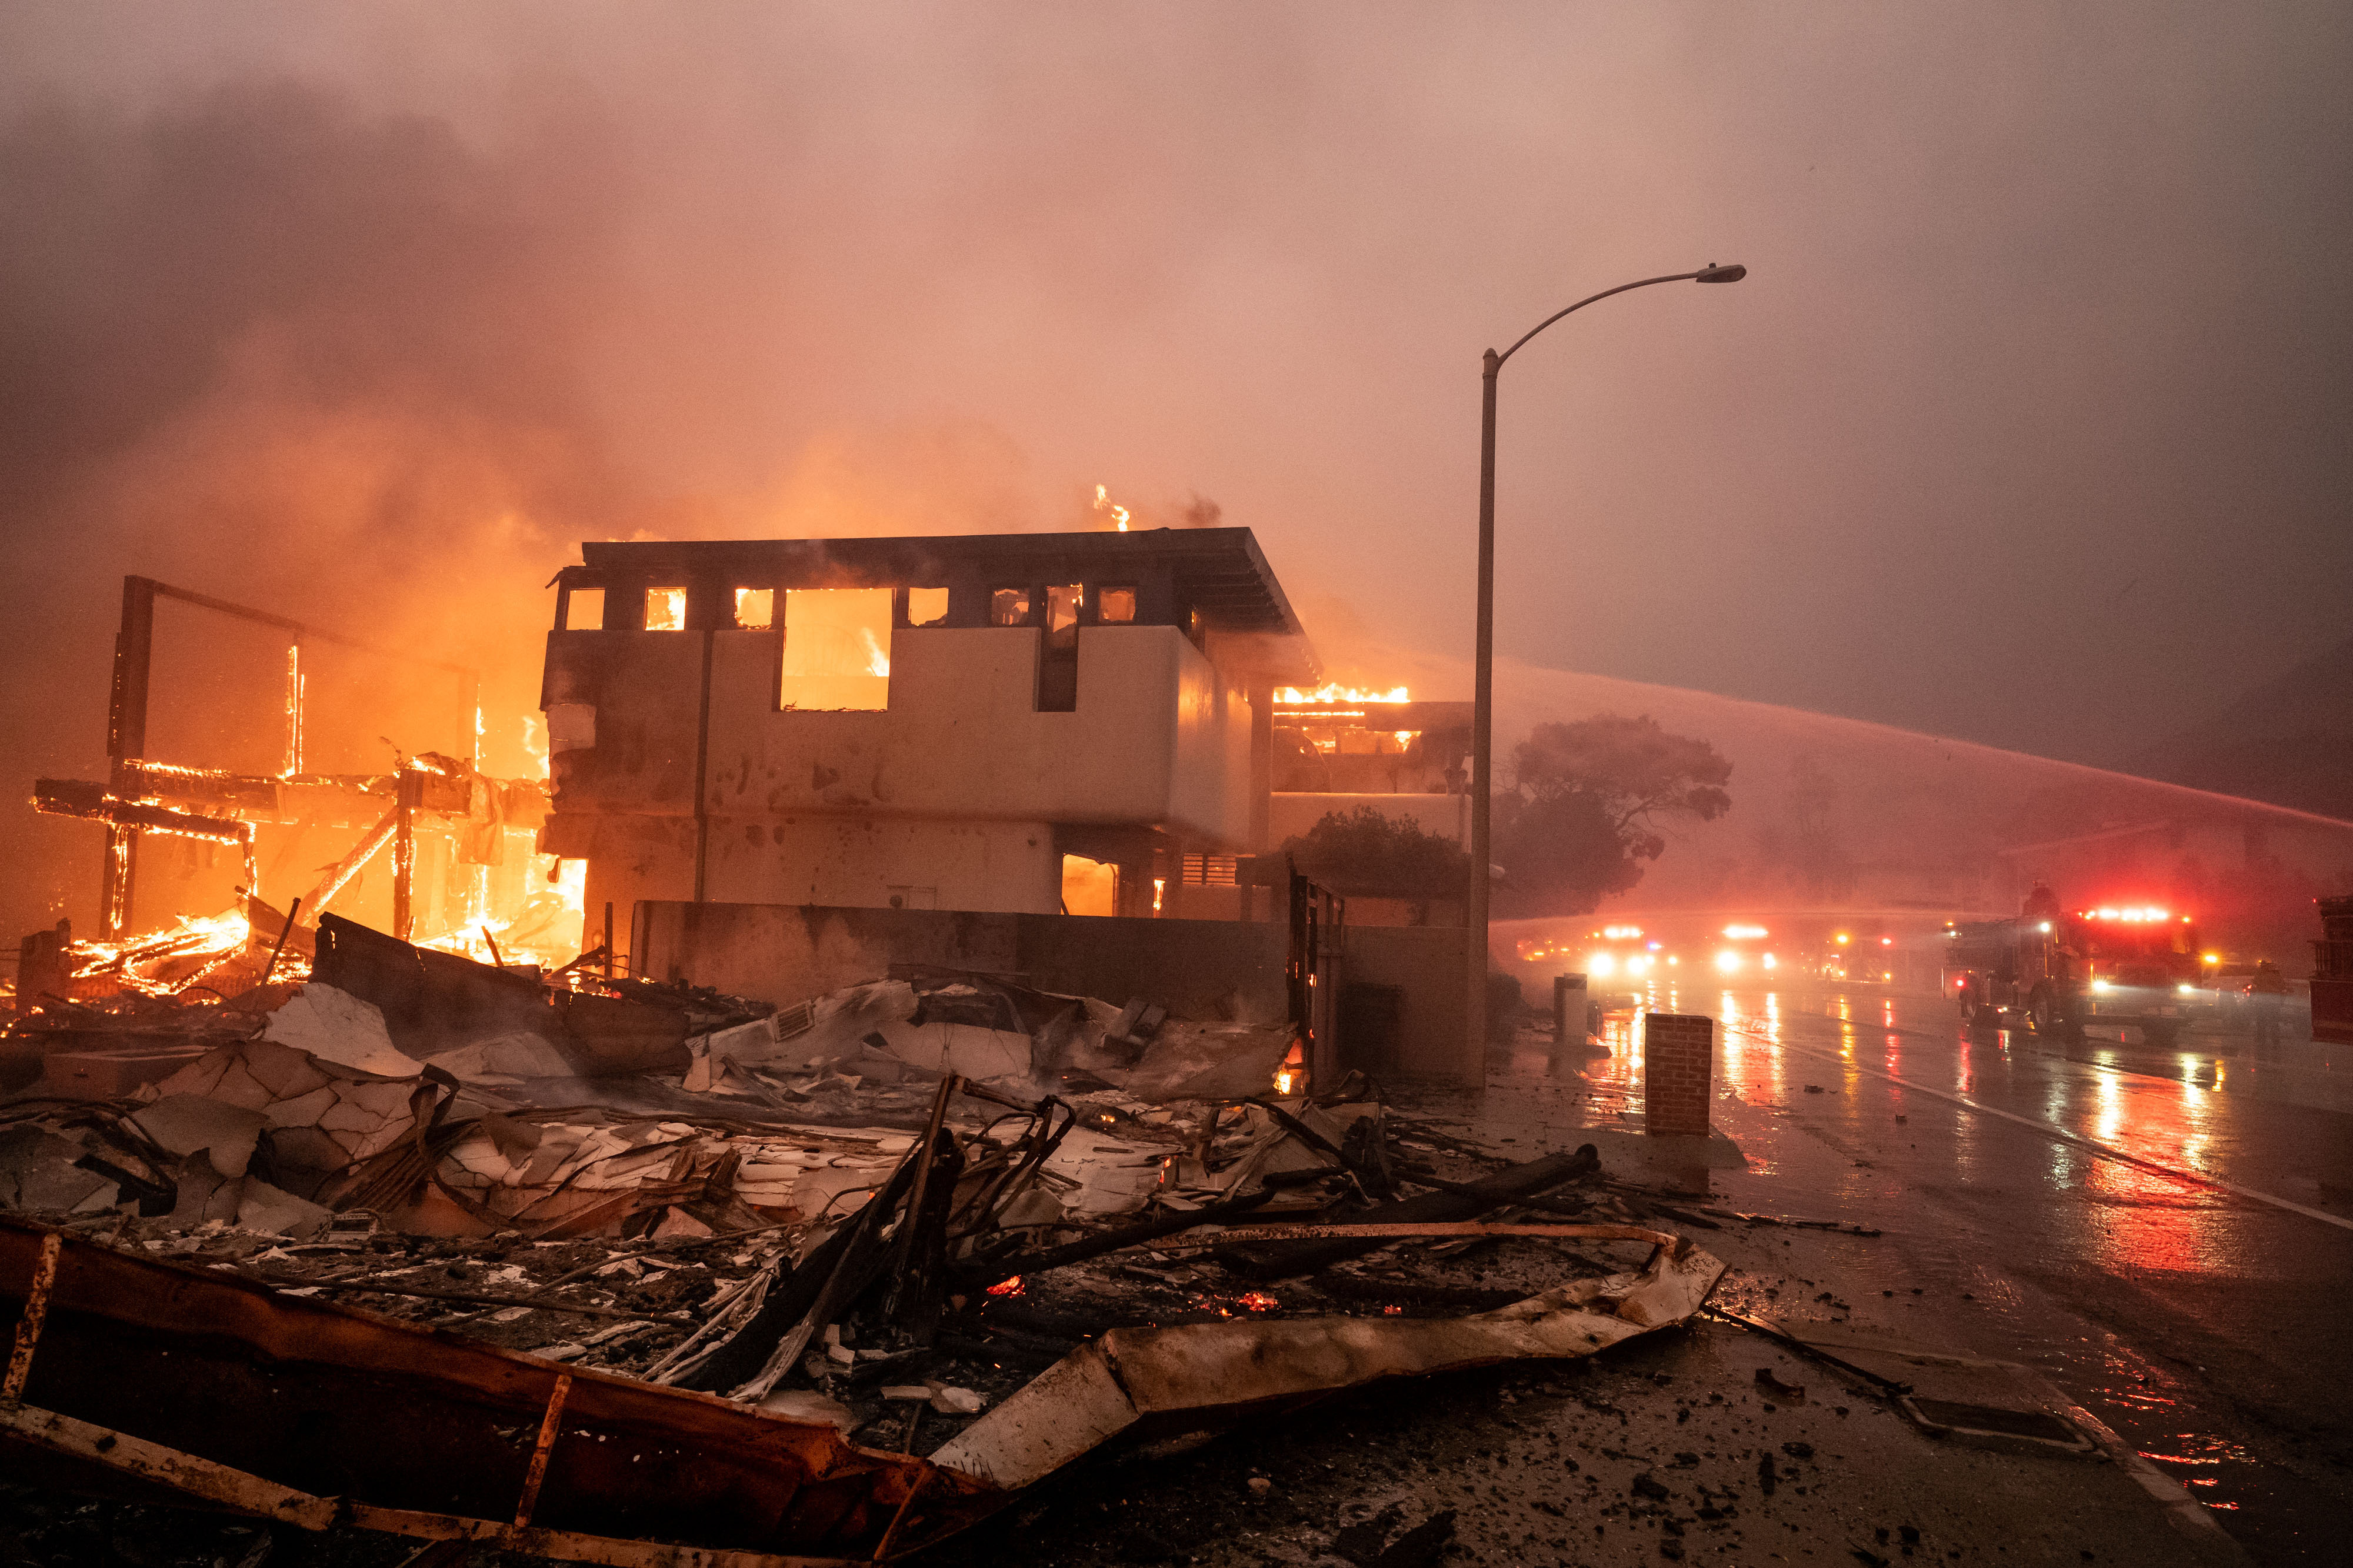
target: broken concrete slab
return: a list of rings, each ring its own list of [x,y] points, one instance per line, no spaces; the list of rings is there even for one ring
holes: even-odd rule
[[[422,1065],[396,1046],[378,1006],[325,983],[314,981],[304,985],[283,1005],[272,1014],[262,1037],[353,1071],[386,1078],[415,1077]]]
[[[533,1079],[570,1078],[575,1074],[575,1064],[545,1036],[534,1031],[514,1031],[433,1055],[426,1060],[462,1080],[511,1088]]]
[[[294,1195],[249,1174],[245,1177],[237,1200],[236,1224],[239,1229],[305,1239],[322,1232],[333,1216],[331,1210]]]
[[[220,1100],[183,1093],[167,1094],[133,1114],[132,1120],[162,1148],[182,1156],[206,1153],[216,1173],[224,1178],[243,1176],[267,1120],[259,1113]]]

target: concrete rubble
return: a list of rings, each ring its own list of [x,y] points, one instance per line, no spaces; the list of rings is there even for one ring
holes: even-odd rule
[[[602,1562],[857,1560],[931,1548],[1079,1461],[1211,1434],[1377,1382],[1498,1363],[1580,1359],[1697,1313],[1724,1266],[1605,1181],[1593,1149],[1513,1163],[1403,1113],[1361,1077],[1306,1094],[1293,1031],[1038,992],[1000,975],[913,971],[779,1008],[684,986],[480,964],[327,917],[291,983],[173,1006],[182,1049],[150,1080],[111,1097],[61,1096],[43,1073],[0,1110],[0,1311],[20,1325],[0,1443],[78,1483],[158,1479],[195,1501],[307,1527],[324,1521]],[[592,1469],[561,1410],[581,1411],[586,1380],[635,1389],[632,1421],[686,1455],[744,1440],[707,1432],[712,1402],[762,1424],[817,1478],[856,1470],[864,1501],[823,1518],[781,1502],[765,1525],[645,1497],[616,1516],[576,1503]],[[459,1491],[349,1436],[330,1487],[300,1438],[303,1401],[242,1371],[257,1357],[303,1365],[308,1385],[365,1374],[403,1420],[447,1423],[452,1379],[514,1405],[516,1442],[545,1425],[522,1511]],[[70,1016],[83,1054],[103,1056],[109,1018],[153,1033],[167,1005],[141,991],[109,1009],[68,1004],[14,1031],[18,1043]],[[123,1370],[164,1342],[216,1394],[198,1409],[127,1396]]]

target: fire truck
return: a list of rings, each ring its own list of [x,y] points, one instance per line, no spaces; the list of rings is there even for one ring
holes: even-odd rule
[[[2038,1033],[2078,1043],[2091,1021],[2138,1028],[2148,1045],[2170,1047],[2200,997],[2200,961],[2198,932],[2190,916],[2154,906],[2104,907],[2068,912],[2044,893],[2014,920],[1967,923],[1950,927],[1946,977],[1970,1023],[1991,1027],[2023,1026]]]

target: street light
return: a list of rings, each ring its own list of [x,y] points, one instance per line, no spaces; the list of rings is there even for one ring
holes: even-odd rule
[[[1484,355],[1479,524],[1475,679],[1472,776],[1471,870],[1466,913],[1468,945],[1468,1042],[1472,1081],[1482,1080],[1486,1035],[1486,985],[1492,862],[1491,840],[1493,690],[1493,502],[1497,375],[1504,363],[1537,334],[1565,316],[1609,296],[1654,284],[1687,280],[1706,283],[1732,283],[1746,278],[1746,266],[1711,264],[1694,272],[1646,279],[1617,287],[1580,300],[1546,319],[1500,354],[1491,349]]]

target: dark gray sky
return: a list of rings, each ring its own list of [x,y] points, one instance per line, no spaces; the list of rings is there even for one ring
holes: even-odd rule
[[[137,571],[476,642],[527,693],[546,575],[581,535],[1040,527],[1073,521],[1096,482],[1152,517],[1203,495],[1257,532],[1303,608],[1338,601],[1384,640],[1460,654],[1471,622],[1479,356],[1573,299],[1636,277],[1740,259],[1747,283],[1645,289],[1562,322],[1504,373],[1498,646],[1526,662],[1763,699],[2093,763],[2111,763],[2353,631],[2348,166],[2353,12],[2339,3],[1964,6],[1790,5],[17,5],[0,14],[0,221],[8,268],[0,463],[24,559],[95,588],[19,578],[9,613],[46,637]],[[95,750],[39,716],[103,700],[103,642],[5,697],[20,752]],[[408,564],[389,590],[342,571],[360,559]]]

